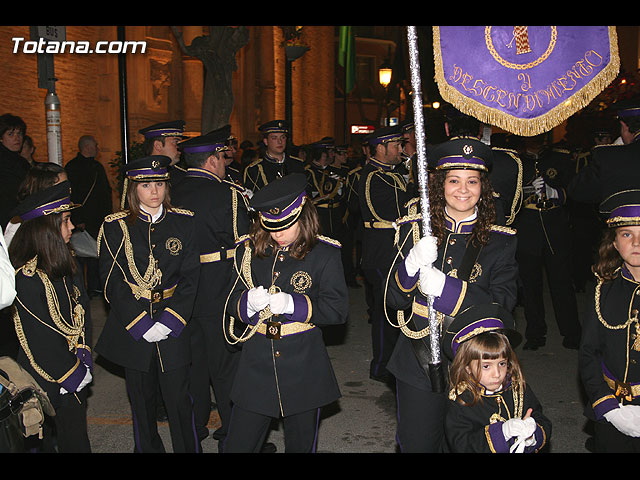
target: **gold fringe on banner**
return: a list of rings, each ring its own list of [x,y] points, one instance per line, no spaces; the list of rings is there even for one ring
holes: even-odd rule
[[[484,105],[470,97],[465,96],[445,81],[441,52],[440,35],[440,26],[433,26],[433,36],[435,71],[435,77],[441,97],[463,113],[471,116],[486,124],[492,125],[514,134],[522,136],[533,136],[547,132],[559,125],[568,118],[585,107],[617,77],[620,67],[617,34],[615,26],[608,26],[609,33],[610,57],[608,65],[583,87],[563,102],[544,114],[534,118],[527,119],[519,118],[511,114]]]

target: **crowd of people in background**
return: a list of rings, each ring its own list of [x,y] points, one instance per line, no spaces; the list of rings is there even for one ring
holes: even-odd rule
[[[537,350],[546,347],[547,320],[543,298],[545,276],[564,349],[576,350],[588,402],[585,415],[596,424],[595,451],[638,451],[640,432],[640,376],[635,368],[639,347],[640,250],[639,103],[633,100],[612,105],[613,118],[586,131],[569,119],[564,140],[552,144],[549,133],[527,138],[496,132],[450,106],[445,109],[442,141],[427,142],[428,185],[419,186],[415,127],[411,119],[342,144],[327,136],[305,145],[292,145],[285,120],[269,121],[259,127],[259,142],[237,141],[229,125],[188,138],[181,120],[158,123],[141,129],[145,154],[122,166],[123,184],[114,186],[100,159],[96,137],[79,135],[77,155],[63,166],[41,160],[20,116],[0,115],[1,319],[2,356],[10,357],[43,388],[57,415],[45,418],[41,438],[29,437],[17,445],[6,416],[0,415],[4,451],[91,452],[85,412],[96,354],[123,368],[132,412],[135,452],[166,452],[156,426],[160,417],[168,420],[174,452],[201,452],[201,441],[212,434],[221,452],[273,452],[276,446],[265,441],[272,418],[285,421],[285,452],[315,452],[321,409],[341,396],[318,326],[347,322],[350,294],[365,295],[371,329],[370,379],[390,385],[397,393],[397,441],[400,452],[545,452],[552,426],[520,368],[514,348]],[[435,377],[428,362],[431,314],[437,316],[445,357]],[[92,338],[91,299],[105,299],[108,319],[98,338]],[[517,333],[512,310],[522,305],[527,326]],[[430,216],[423,219],[419,197],[423,187],[429,192]],[[578,316],[577,292],[585,292],[589,302],[585,319]],[[220,413],[221,427],[210,433],[206,425],[213,407]],[[0,412],[9,407],[10,391],[0,389]],[[423,222],[429,222],[429,236],[422,233]]]

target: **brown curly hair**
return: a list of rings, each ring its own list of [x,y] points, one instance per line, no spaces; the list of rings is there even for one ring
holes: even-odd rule
[[[480,172],[481,184],[481,194],[477,204],[478,210],[478,215],[477,220],[472,232],[470,240],[477,246],[483,246],[488,243],[491,229],[491,225],[495,223],[496,215],[494,199],[494,192],[488,176],[485,172]],[[447,170],[436,170],[429,177],[429,204],[431,216],[431,223],[432,235],[436,237],[439,245],[443,243],[447,234],[445,218],[445,207],[446,203],[444,193],[444,186]]]

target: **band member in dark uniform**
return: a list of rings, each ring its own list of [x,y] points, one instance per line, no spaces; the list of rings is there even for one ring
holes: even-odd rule
[[[601,210],[607,217],[607,227],[600,246],[599,258],[594,268],[597,281],[583,324],[583,332],[579,353],[579,370],[588,400],[584,415],[594,423],[594,450],[599,453],[637,453],[640,449],[640,339],[639,335],[640,284],[640,190],[634,189],[613,194],[601,204]]]
[[[431,234],[421,238],[418,198],[410,202],[408,214],[395,222],[399,227],[396,262],[389,274],[385,298],[387,306],[399,313],[389,320],[402,332],[387,366],[396,379],[398,423],[397,438],[402,452],[439,452],[444,450],[444,426],[446,395],[433,391],[428,365],[422,361],[424,349],[429,347],[429,325],[428,296],[432,297],[437,321],[446,324],[468,306],[480,303],[498,303],[509,311],[515,306],[517,295],[516,283],[518,268],[515,258],[516,238],[512,228],[495,225],[495,203],[488,174],[491,164],[491,149],[475,137],[459,137],[434,147],[428,156],[433,168],[428,184]]]
[[[70,203],[70,186],[67,180],[28,196],[20,203],[14,213],[19,216],[22,222],[10,245],[9,254],[16,271],[16,292],[14,322],[20,346],[17,361],[39,384],[45,391],[56,412],[54,416],[58,453],[89,453],[91,449],[87,431],[86,406],[88,385],[92,380],[93,363],[91,354],[90,319],[89,299],[84,286],[83,276],[68,245],[73,228],[69,213],[76,205]]]
[[[401,145],[403,141],[402,133],[398,127],[385,127],[375,131],[368,139],[372,155],[361,171],[358,193],[363,224],[362,268],[371,296],[370,312],[373,358],[370,364],[370,378],[378,381],[387,382],[391,380],[386,365],[395,345],[399,332],[387,322],[383,302],[386,276],[393,263],[397,249],[395,245],[395,220],[406,215],[407,211],[406,203],[413,197],[407,189],[407,180],[397,169],[401,162]]]
[[[551,433],[551,421],[543,414],[541,404],[526,381],[514,350],[521,339],[521,335],[515,330],[515,322],[510,312],[496,303],[474,305],[461,312],[443,333],[443,352],[451,360],[449,401],[446,418],[446,433],[447,443],[453,453],[538,453],[548,444]]]
[[[170,158],[163,156],[147,156],[131,162],[126,167],[126,193],[129,209],[108,216],[102,226],[98,240],[100,271],[104,287],[104,295],[110,306],[108,318],[96,345],[97,352],[108,360],[124,368],[127,389],[132,408],[136,452],[165,452],[164,446],[158,433],[156,411],[160,391],[166,408],[174,452],[200,452],[200,447],[193,423],[193,404],[189,393],[190,335],[189,323],[197,290],[200,264],[193,212],[171,207],[168,187]]]
[[[571,163],[568,151],[547,147],[544,143],[544,135],[525,138],[525,149],[520,156],[523,166],[523,204],[512,226],[518,231],[517,258],[523,290],[524,311],[527,324],[525,333],[526,341],[523,348],[534,350],[545,345],[547,329],[543,299],[543,270],[546,270],[554,314],[563,340],[563,346],[572,349],[578,349],[580,337],[580,327],[576,300],[571,273],[571,255],[570,233],[566,205],[566,187],[571,176]]]
[[[223,452],[259,452],[273,418],[283,418],[285,452],[315,452],[320,409],[338,399],[340,392],[324,342],[321,326],[343,324],[348,314],[348,299],[338,244],[335,240],[319,235],[317,214],[305,191],[307,183],[305,174],[293,174],[271,183],[252,197],[251,206],[259,213],[250,234],[239,242],[235,256],[235,267],[238,274],[228,301],[230,341],[242,344],[241,357],[232,392],[233,410]]]
[[[335,147],[332,142],[319,141],[309,146],[310,162],[305,168],[308,180],[308,192],[311,196],[313,202],[317,209],[322,233],[335,239],[342,243],[345,227],[343,221],[346,211],[346,204],[344,200],[345,189],[344,180],[337,170],[332,168],[330,163],[329,150]]]
[[[221,423],[220,429],[213,434],[221,442],[226,433],[231,406],[229,395],[239,356],[238,349],[229,345],[223,334],[224,299],[229,292],[233,270],[233,256],[236,240],[249,232],[249,218],[242,187],[227,179],[225,175],[228,129],[224,127],[208,134],[190,139],[180,144],[188,168],[184,179],[172,191],[172,204],[195,212],[197,245],[200,261],[200,278],[192,318],[192,365],[191,392],[194,398],[196,424],[201,439],[206,437],[211,408],[210,384],[213,388]]]
[[[281,120],[273,120],[260,126],[259,130],[263,135],[264,154],[255,161],[246,166],[243,175],[243,183],[245,187],[255,193],[258,190],[277,178],[293,173],[300,172],[304,172],[304,164],[302,160],[287,153],[288,127],[285,121]]]
[[[610,110],[617,113],[620,125],[620,137],[622,144],[600,145],[593,148],[591,161],[571,181],[568,187],[569,196],[579,202],[594,203],[600,203],[611,195],[626,189],[635,189],[640,183],[640,168],[637,160],[640,155],[640,97],[622,100],[611,105]]]
[[[180,152],[177,146],[179,142],[185,138],[184,131],[185,122],[181,120],[162,122],[144,128],[138,131],[144,138],[144,143],[143,148],[146,156],[157,155],[161,155],[169,157],[171,161],[169,168],[170,180],[174,187],[180,181],[187,171],[181,164]]]

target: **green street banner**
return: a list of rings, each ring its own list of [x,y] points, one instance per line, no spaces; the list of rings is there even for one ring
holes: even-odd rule
[[[517,135],[533,136],[550,130],[587,105],[618,75],[620,66],[616,29],[612,26],[433,26],[435,77],[442,98],[464,113],[473,116],[484,123],[496,126]]]

